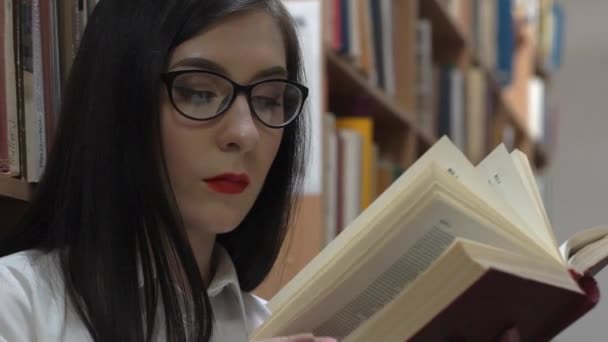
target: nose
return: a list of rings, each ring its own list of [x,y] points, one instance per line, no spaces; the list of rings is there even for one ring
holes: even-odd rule
[[[239,94],[235,99],[231,106],[223,116],[217,136],[217,143],[220,149],[224,151],[230,151],[247,152],[253,149],[257,144],[259,140],[259,131],[254,118],[251,112],[246,98],[244,94]]]

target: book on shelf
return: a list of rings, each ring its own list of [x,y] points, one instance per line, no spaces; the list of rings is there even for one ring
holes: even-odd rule
[[[390,153],[381,150],[374,132],[373,110],[365,98],[350,99],[351,106],[340,105],[348,110],[349,116],[337,116],[333,113],[324,113],[323,118],[323,179],[324,245],[334,239],[338,234],[382,193],[402,172],[398,167]],[[338,97],[334,97],[331,101],[338,102],[342,100]]]
[[[323,245],[324,246],[331,242],[336,237],[338,230],[338,183],[340,179],[338,175],[338,138],[335,124],[336,118],[332,113],[327,113],[323,115],[323,137],[322,135],[323,147],[322,151],[323,153],[323,170],[322,174],[323,180],[323,214],[324,220],[323,224],[325,229]]]
[[[482,70],[478,68],[472,68],[467,71],[466,93],[467,95],[466,104],[467,112],[466,123],[466,143],[467,147],[466,152],[472,162],[476,163],[482,160],[485,153],[485,134],[486,130],[485,119],[486,97],[485,95],[487,87],[485,76]]]
[[[0,172],[11,176],[17,176],[21,173],[19,130],[17,104],[18,104],[17,89],[15,85],[17,77],[16,70],[15,35],[16,30],[15,23],[20,21],[15,18],[15,5],[12,0],[6,0],[3,4],[3,14],[2,32],[3,40],[2,53],[4,74],[2,79],[0,80],[3,84],[3,91],[0,97],[3,97],[3,106],[0,110],[5,115],[0,115],[1,120],[4,120],[4,125],[0,124],[5,131],[6,140],[0,142],[0,150],[5,151],[0,153],[6,156],[6,165]]]
[[[559,248],[555,238],[529,163],[524,154],[516,149],[511,153],[501,144],[477,165],[472,164],[446,136],[434,145],[270,300],[268,305],[273,313],[253,334],[253,340],[309,331],[318,336],[332,336],[344,341],[422,341],[458,339],[469,341],[486,341],[495,339],[509,327],[517,327],[524,341],[546,340],[553,337],[591,309],[599,301],[599,291],[593,277],[607,262],[608,228],[598,228],[578,234]]]
[[[59,1],[33,0],[5,0],[0,7],[0,32],[2,36],[0,52],[0,174],[20,178],[28,182],[37,182],[44,169],[47,153],[53,141],[58,118],[61,96],[61,88],[66,79],[89,15],[99,0],[80,1],[76,0]]]
[[[340,128],[337,130],[338,140],[338,184],[337,182],[338,200],[337,207],[338,211],[337,234],[341,231],[360,214],[362,193],[361,182],[363,178],[361,167],[363,155],[362,151],[363,147],[363,138],[359,132],[353,129],[347,128]]]
[[[6,108],[6,81],[5,70],[6,68],[5,61],[5,6],[4,3],[0,5],[0,78],[0,174],[8,173],[10,166],[8,152],[8,136]]]
[[[356,168],[360,174],[358,178],[360,193],[358,197],[360,202],[355,208],[365,209],[372,201],[374,196],[373,191],[375,179],[373,177],[373,170],[374,164],[373,160],[374,138],[374,122],[372,116],[342,116],[335,119],[338,130],[346,129],[355,131],[359,136],[360,143],[356,144],[359,147],[352,150],[357,155],[358,165],[357,160],[353,160],[354,165],[345,165],[345,173],[353,173]],[[352,147],[345,141],[348,150]],[[356,211],[358,216],[359,210]]]
[[[462,149],[476,153],[471,160],[478,161],[481,146],[474,146],[482,138],[476,135],[474,144],[468,138],[470,134],[483,135],[483,145],[494,145],[505,125],[514,125],[517,134],[541,147],[545,146],[552,137],[538,134],[538,122],[549,128],[555,126],[555,121],[544,112],[554,109],[546,107],[532,120],[528,111],[535,107],[528,105],[528,80],[532,81],[539,68],[551,73],[560,64],[563,47],[563,30],[564,12],[560,4],[552,0],[500,0],[496,1],[474,0],[430,0],[426,2],[404,0],[382,1],[358,0],[332,0],[324,6],[330,13],[326,17],[328,27],[335,28],[331,37],[326,38],[327,46],[346,61],[352,63],[352,70],[365,76],[370,86],[381,91],[389,99],[394,100],[399,109],[411,115],[417,128],[429,136],[447,134]],[[469,111],[463,112],[472,96],[466,89],[481,88],[478,84],[469,85],[471,68],[482,71],[483,100],[477,102],[485,107],[477,115],[476,121],[469,120]],[[466,41],[460,54],[445,47],[451,44],[443,33],[447,28]],[[484,126],[481,133],[471,133],[471,126]],[[530,38],[522,45],[522,32],[529,31]],[[543,88],[547,88],[548,79],[542,75]],[[440,19],[447,16],[452,25]],[[505,115],[513,120],[500,121]],[[445,16],[436,14],[442,10]]]
[[[430,21],[426,19],[419,19],[416,24],[416,45],[415,49],[416,53],[416,90],[417,122],[422,131],[430,135],[435,134],[435,106],[434,108],[436,90],[434,83],[435,76],[434,75],[433,59],[432,32],[432,25]]]
[[[465,108],[465,91],[464,93],[465,80],[462,72],[459,68],[449,65],[440,69],[439,74],[439,87],[437,90],[439,99],[437,117],[437,132],[436,136],[448,135],[461,150],[465,150],[466,143]]]

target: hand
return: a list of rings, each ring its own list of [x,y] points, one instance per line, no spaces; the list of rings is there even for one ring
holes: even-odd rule
[[[327,337],[316,337],[312,334],[300,334],[298,335],[287,336],[281,337],[277,337],[269,339],[252,341],[253,342],[337,342],[337,340],[333,338]],[[512,341],[507,341],[510,342]]]
[[[499,342],[520,342],[521,340],[518,329],[516,328],[512,328],[503,333],[499,339]]]

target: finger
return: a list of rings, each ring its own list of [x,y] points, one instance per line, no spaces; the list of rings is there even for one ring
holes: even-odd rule
[[[286,337],[286,341],[285,339],[284,342],[315,342],[315,338],[313,334],[309,333],[307,334],[300,334]]]
[[[329,337],[317,337],[316,340],[316,342],[337,342],[337,339]]]
[[[277,337],[269,339],[253,341],[254,342],[316,342],[315,338],[313,334],[307,333],[309,334],[301,334],[289,336]]]
[[[499,342],[519,342],[521,341],[521,337],[517,328],[512,328],[503,333],[503,334],[499,340]]]

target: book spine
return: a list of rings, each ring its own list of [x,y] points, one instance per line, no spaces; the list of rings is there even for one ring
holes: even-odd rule
[[[324,191],[323,191],[325,227],[325,245],[329,244],[337,235],[337,186],[336,184],[339,180],[337,173],[337,139],[335,121],[335,116],[331,113],[326,113],[323,117],[323,151],[323,177]]]
[[[59,55],[60,59],[61,85],[65,83],[68,77],[75,51],[74,40],[74,31],[75,23],[73,3],[75,1],[66,1],[54,2],[57,12],[58,37],[59,41],[60,49]]]
[[[5,8],[3,3],[0,7],[0,173],[5,175],[9,171],[8,148],[7,110],[6,99],[6,87],[10,86],[7,82],[5,69]]]
[[[21,82],[20,86],[21,90],[22,117],[24,122],[23,126],[25,139],[25,160],[26,170],[25,177],[28,182],[38,182],[44,160],[45,141],[44,126],[38,115],[41,97],[37,88],[38,80],[40,73],[39,64],[40,66],[40,48],[39,44],[40,30],[39,22],[35,24],[33,23],[38,20],[38,0],[34,1],[30,0],[21,0],[21,7]]]
[[[350,42],[350,33],[351,35],[349,24],[350,26],[350,13],[349,9],[350,5],[349,6],[348,0],[340,0],[340,13],[341,19],[340,23],[341,27],[340,30],[341,36],[340,38],[341,44],[339,52],[346,55],[350,54],[351,49]]]
[[[51,131],[51,139],[54,139],[54,130],[58,123],[61,101],[62,78],[61,55],[60,51],[61,43],[59,35],[60,24],[59,17],[59,11],[58,4],[53,0],[50,4],[50,9],[51,13],[50,17],[51,39],[50,45],[51,49],[51,92],[49,96],[51,97],[51,111],[52,115],[51,117],[52,121],[47,121],[53,129]]]
[[[513,16],[513,5],[512,0],[499,0],[496,7],[498,23],[497,24],[497,62],[497,79],[500,85],[504,87],[509,85],[512,80],[514,52],[515,48],[514,44],[515,38],[514,34],[515,28],[513,24],[515,19]]]
[[[539,340],[544,340],[549,341],[566,328],[570,326],[588,312],[596,306],[600,299],[600,295],[599,288],[595,279],[590,276],[582,275],[571,269],[569,271],[571,275],[577,282],[585,294],[584,299],[573,304],[569,307],[564,307],[564,315],[557,317],[554,321],[547,325],[546,329]]]
[[[417,95],[418,115],[418,122],[422,130],[428,134],[434,135],[434,119],[435,114],[433,110],[433,99],[434,85],[432,48],[432,26],[429,20],[425,19],[420,19],[416,25],[416,40],[417,74],[417,86],[416,91]]]
[[[383,78],[386,92],[389,96],[394,97],[396,92],[396,85],[394,59],[393,32],[393,20],[392,12],[393,10],[392,1],[380,1],[380,13],[381,21],[380,25],[381,35],[381,44],[383,63],[383,70],[384,74]]]
[[[378,1],[370,1],[370,10],[372,21],[372,39],[374,52],[374,56],[377,79],[377,83],[380,88],[385,89],[385,75],[384,54],[382,42],[383,33],[382,30],[382,22],[380,2]]]
[[[343,43],[342,42],[342,25],[341,20],[342,22],[341,7],[341,0],[327,0],[332,1],[333,7],[332,15],[333,23],[332,28],[333,38],[333,42],[332,46],[335,51],[341,51]]]
[[[463,151],[466,149],[465,143],[466,135],[465,127],[464,100],[464,77],[461,70],[457,68],[452,68],[449,73],[450,85],[449,83],[450,91],[449,90],[450,96],[449,102],[450,106],[450,120],[449,118],[450,126],[450,136],[456,146]]]
[[[43,172],[46,160],[46,153],[47,149],[45,120],[46,104],[44,86],[44,73],[43,58],[44,58],[41,27],[41,11],[40,2],[45,0],[32,0],[32,55],[33,87],[34,93],[33,103],[34,107],[32,112],[33,116],[29,125],[27,134],[31,136],[33,155],[28,157],[32,164],[32,171],[28,180],[34,182],[38,181]]]
[[[355,1],[351,1],[348,7],[348,14],[349,18],[348,22],[349,26],[348,28],[349,34],[349,56],[355,65],[360,65],[361,50],[360,41],[360,36],[361,26],[359,12],[359,4]]]
[[[363,24],[362,31],[363,38],[365,42],[363,45],[365,50],[364,67],[368,77],[370,85],[377,87],[379,83],[378,69],[376,63],[376,43],[374,40],[374,29],[373,21],[374,19],[370,10],[371,6],[368,1],[363,1],[362,6],[364,7],[359,9],[362,14],[362,20]]]
[[[21,172],[20,155],[20,149],[18,123],[17,88],[16,61],[15,28],[15,24],[19,20],[14,20],[16,11],[13,0],[5,0],[3,5],[4,9],[4,43],[5,93],[6,125],[7,137],[7,142],[8,174],[12,176],[19,176]]]
[[[81,29],[83,25],[82,20],[81,9],[83,5],[83,0],[74,0],[70,2],[72,7],[71,6],[72,15],[74,19],[72,23],[72,45],[73,47],[72,54],[73,52],[72,59],[74,58],[78,50],[80,44],[81,34]]]
[[[52,52],[52,35],[53,33],[51,23],[51,4],[47,1],[40,1],[40,37],[42,57],[42,93],[44,105],[44,121],[46,142],[46,153],[50,147],[55,132],[55,114],[53,110],[53,72],[52,67],[53,63]]]
[[[24,45],[23,43],[25,39],[24,35],[25,27],[24,21],[25,4],[23,0],[13,0],[14,35],[15,68],[17,111],[17,119],[15,122],[15,130],[19,148],[17,157],[20,168],[20,174],[24,179],[27,174],[26,146],[25,125],[25,113],[24,68]]]
[[[437,131],[437,136],[441,137],[445,135],[450,135],[452,130],[451,115],[451,105],[452,107],[451,98],[451,73],[454,66],[445,66],[440,70],[439,109]]]

